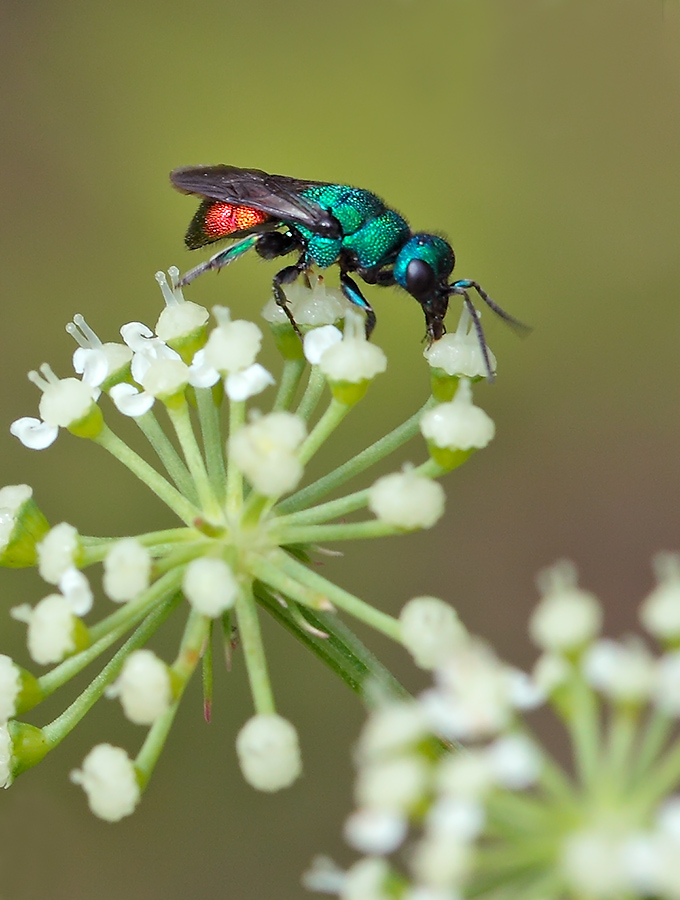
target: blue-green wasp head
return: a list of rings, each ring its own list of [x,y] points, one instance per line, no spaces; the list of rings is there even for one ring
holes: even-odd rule
[[[440,236],[424,233],[415,233],[402,247],[395,261],[393,271],[395,281],[420,303],[425,315],[429,342],[437,340],[445,333],[444,318],[446,314],[451,290],[448,280],[454,267],[455,259],[454,253],[448,242]]]

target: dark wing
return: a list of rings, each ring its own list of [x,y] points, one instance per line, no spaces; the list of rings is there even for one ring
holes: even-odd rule
[[[324,183],[300,180],[285,176],[271,175],[256,169],[245,169],[224,165],[202,167],[182,167],[171,172],[170,179],[174,187],[181,192],[242,207],[246,207],[261,211],[285,223],[300,224],[321,235],[332,238],[341,237],[341,229],[337,220],[315,202],[299,195],[306,188]]]

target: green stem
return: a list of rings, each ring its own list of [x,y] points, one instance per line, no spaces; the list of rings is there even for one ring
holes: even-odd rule
[[[313,543],[376,538],[409,533],[410,530],[387,524],[375,518],[367,521],[326,525],[311,525],[307,527],[290,527],[276,530],[277,542],[285,545],[303,543]]]
[[[649,770],[654,764],[658,756],[662,751],[674,727],[674,719],[664,711],[655,708],[652,712],[643,735],[639,752],[633,766],[632,780],[634,784],[645,780]]]
[[[209,388],[196,389],[197,406],[209,479],[218,501],[223,504],[226,493],[226,473],[223,450],[224,444],[221,433],[220,408],[215,399],[213,389]]]
[[[149,411],[142,416],[135,418],[135,422],[147,439],[175,484],[182,494],[194,504],[197,500],[196,489],[190,475],[189,471],[160,425],[153,412]]]
[[[277,526],[293,526],[311,525],[339,517],[365,507],[368,501],[369,490],[365,489],[325,503],[287,515],[278,516],[276,522]],[[286,503],[279,505],[278,510]]]
[[[185,395],[181,394],[172,398],[173,402],[165,406],[178,438],[190,472],[196,486],[201,507],[206,516],[213,521],[219,521],[222,517],[220,505],[213,491],[206,468],[194,431]]]
[[[297,415],[306,420],[308,420],[316,407],[320,399],[326,384],[326,381],[318,366],[313,366],[311,370],[307,386],[296,412]]]
[[[193,528],[172,528],[135,536],[136,541],[150,550],[153,556],[160,556],[165,554],[169,548],[178,543],[197,539],[198,532]],[[85,548],[81,560],[82,566],[88,566],[103,560],[113,545],[123,538],[118,537],[112,538],[93,538],[81,536],[80,540]]]
[[[189,526],[199,515],[198,509],[190,502],[160,474],[113,433],[108,426],[104,425],[101,432],[94,440],[97,444],[105,449],[123,464],[145,484],[164,503],[177,514]]]
[[[627,799],[631,806],[639,806],[645,811],[651,810],[665,794],[678,789],[680,782],[680,740],[676,740],[664,756],[658,760],[655,766],[648,774],[632,795],[629,793]]]
[[[184,691],[201,657],[209,631],[211,620],[192,611],[188,618],[177,659],[171,668],[178,677],[175,682],[176,697],[171,707],[155,721],[148,733],[140,751],[135,760],[135,765],[142,789],[147,785],[165,743]]]
[[[251,569],[254,575],[277,591],[289,596],[305,605],[317,610],[327,610],[329,603],[340,608],[401,644],[401,627],[398,620],[376,609],[355,596],[333,584],[294,559],[283,551],[279,550],[271,554],[270,560],[253,558]]]
[[[595,786],[600,773],[601,724],[598,699],[578,671],[574,670],[570,686],[571,692],[571,702],[566,724],[570,732],[574,749],[576,765],[580,780],[586,789],[590,790]]]
[[[630,788],[629,777],[629,763],[636,736],[639,717],[639,710],[620,706],[613,711],[610,721],[606,755],[604,762],[605,767],[599,788],[607,798],[612,797],[616,799],[625,798],[626,794]]]
[[[306,508],[313,503],[392,453],[411,439],[419,430],[419,423],[423,413],[437,403],[431,396],[422,408],[407,420],[348,461],[331,472],[282,501],[278,508],[283,514]]]
[[[254,596],[250,590],[242,590],[237,597],[235,607],[239,632],[246,664],[249,681],[255,709],[258,714],[275,714],[275,704],[268,671]]]
[[[89,685],[61,715],[42,729],[44,736],[51,749],[59,744],[75,727],[103,694],[106,688],[118,676],[126,659],[132,651],[143,646],[179,603],[181,599],[180,595],[175,595],[153,610]]]
[[[293,398],[298,387],[306,362],[304,358],[297,359],[285,359],[280,382],[275,401],[273,405],[273,411],[288,410],[292,403]]]
[[[284,605],[275,598],[260,584],[256,591],[257,601],[302,644],[312,652],[370,706],[378,705],[386,699],[399,700],[411,699],[410,695],[392,674],[342,621],[332,614],[319,612],[291,603]]]
[[[239,515],[243,504],[243,475],[236,465],[232,456],[228,452],[227,479],[227,489],[226,508],[228,516],[235,517]],[[245,401],[230,401],[229,408],[229,440],[238,432],[245,422]]]
[[[341,403],[333,398],[323,415],[301,446],[298,452],[298,457],[303,464],[307,463],[343,420],[351,410],[353,406]]]

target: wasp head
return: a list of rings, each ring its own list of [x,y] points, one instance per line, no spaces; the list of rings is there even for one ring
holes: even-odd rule
[[[447,312],[450,289],[448,283],[448,279],[453,269],[455,260],[454,253],[449,243],[439,236],[425,233],[417,233],[412,236],[401,249],[395,262],[393,270],[395,281],[416,299],[421,305],[425,314],[427,329],[427,338],[430,343],[438,339],[445,333],[444,318]]]

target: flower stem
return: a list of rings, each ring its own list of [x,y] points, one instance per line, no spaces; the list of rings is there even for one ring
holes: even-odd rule
[[[376,538],[408,533],[408,529],[406,529],[388,524],[376,519],[366,521],[325,525],[295,526],[275,531],[280,544],[316,543],[324,541],[337,541]]]
[[[82,719],[104,692],[107,686],[117,677],[126,659],[133,650],[143,646],[178,604],[182,598],[178,593],[153,610],[82,693],[76,699],[57,719],[43,727],[43,735],[51,748],[60,743]]]
[[[239,515],[243,502],[243,479],[241,471],[236,465],[232,456],[229,456],[227,471],[227,485],[226,506],[227,514],[233,517]],[[229,410],[229,440],[238,432],[245,422],[245,401],[230,401]]]
[[[180,492],[194,504],[197,500],[196,489],[190,475],[189,471],[160,425],[153,412],[149,411],[142,416],[135,418],[135,422],[147,439]]]
[[[177,696],[170,709],[156,720],[149,731],[140,751],[135,760],[135,766],[143,789],[148,782],[165,743],[184,691],[201,657],[210,628],[211,619],[192,611],[188,618],[178,656],[172,667],[173,671],[178,677],[176,683]]]
[[[101,431],[94,440],[97,444],[105,449],[122,463],[146,485],[164,503],[177,514],[188,526],[199,516],[199,510],[191,503],[158,472],[137,454],[112,432],[108,426],[104,425]]]
[[[316,407],[320,399],[326,384],[326,381],[324,376],[317,366],[313,366],[311,370],[307,386],[296,412],[297,415],[306,420],[308,420]]]
[[[224,442],[221,435],[220,418],[220,409],[211,388],[196,389],[197,405],[208,474],[212,487],[219,502],[223,504],[226,493],[226,474],[223,451]]]
[[[235,608],[239,632],[243,649],[249,681],[255,709],[258,714],[275,714],[275,704],[269,676],[255,600],[250,589],[239,592],[236,601]]]
[[[185,395],[178,398],[173,398],[173,402],[165,406],[178,438],[191,475],[195,483],[202,509],[208,518],[215,521],[221,521],[221,508],[213,491],[208,475],[205,464],[198,445],[192,424],[188,406]]]
[[[256,590],[257,600],[268,612],[291,632],[295,638],[312,652],[370,706],[388,699],[405,700],[411,696],[393,675],[337,616],[296,606],[292,603],[284,605],[267,591],[262,584]]]
[[[378,462],[406,443],[418,432],[420,419],[425,411],[435,405],[436,401],[431,396],[421,409],[400,425],[336,469],[282,501],[278,507],[281,512],[288,513],[307,508],[311,504]]]
[[[401,643],[401,627],[398,620],[378,610],[346,591],[340,588],[295,560],[284,551],[273,552],[269,561],[253,558],[252,571],[258,578],[273,588],[314,609],[325,609],[330,603],[344,610],[397,642]]]
[[[323,415],[301,446],[298,452],[298,457],[303,464],[307,463],[352,409],[351,405],[342,403],[333,398]]]
[[[288,410],[292,403],[293,398],[298,387],[306,363],[304,358],[297,359],[286,359],[284,363],[281,378],[276,398],[273,405],[273,411]]]

